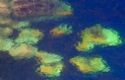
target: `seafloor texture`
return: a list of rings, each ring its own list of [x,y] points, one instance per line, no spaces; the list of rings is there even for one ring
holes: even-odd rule
[[[75,0],[77,1],[71,0],[0,0],[0,80],[125,80],[125,49],[124,51],[125,45],[125,34],[124,30],[125,22],[125,7],[124,5],[125,1],[113,0]]]

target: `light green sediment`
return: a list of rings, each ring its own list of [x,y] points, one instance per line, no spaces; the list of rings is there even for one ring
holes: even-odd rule
[[[54,63],[59,62],[62,60],[62,57],[58,55],[50,53],[48,53],[44,51],[39,51],[41,52],[37,52],[36,55],[37,59],[39,59],[40,63],[45,64],[50,64]]]
[[[43,33],[41,32],[37,29],[23,29],[20,33],[19,35],[15,40],[16,43],[23,43],[32,44],[32,45],[37,43],[43,36]]]
[[[37,67],[37,72],[42,76],[52,77],[56,77],[60,76],[64,66],[62,63],[57,63],[50,65],[51,64],[45,65],[41,65],[38,69]]]
[[[64,2],[60,2],[61,7],[60,5],[56,10],[62,12],[67,12],[65,11],[69,12],[72,12],[73,11],[72,7],[68,4],[67,4]]]
[[[112,46],[117,45],[122,43],[122,41],[121,40],[118,32],[112,29],[103,29],[103,33],[105,37],[108,44],[108,45]]]
[[[87,57],[77,56],[75,57],[70,59],[70,63],[71,63],[76,66],[78,70],[84,73],[92,73],[105,72],[109,72],[110,70],[110,68],[107,64],[105,60],[104,60],[100,57]]]
[[[58,28],[60,28],[58,29],[63,31],[67,34],[71,34],[72,32],[72,27],[67,25],[68,24],[61,24],[61,26],[60,24]]]
[[[95,46],[95,44],[93,43],[89,43],[85,51],[88,51],[94,48]]]
[[[14,25],[12,27],[17,29],[26,28],[24,27],[29,27],[30,26],[30,22],[28,21],[20,21],[18,22]]]
[[[106,61],[101,58],[94,58],[90,60],[91,67],[92,65],[96,71],[107,72],[111,71],[110,70],[110,69],[107,65]]]
[[[10,28],[6,27],[0,27],[0,36],[5,37],[6,37],[10,36],[13,32],[14,31]]]
[[[34,56],[38,49],[35,47],[31,45],[23,44],[17,44],[12,47],[11,48],[9,51],[9,54],[15,59],[19,59],[30,58]]]
[[[56,77],[60,76],[64,66],[61,60],[62,60],[62,57],[58,55],[50,53],[48,53],[44,51],[38,51],[35,55],[36,59],[38,60],[38,64],[40,64],[40,68],[39,66],[36,71],[39,73],[37,74],[40,74],[42,76],[52,77]]]
[[[79,44],[76,46],[76,49],[79,51],[88,51],[92,50],[95,46],[103,46],[101,47],[106,46],[104,47],[109,46],[116,46],[123,43],[122,42],[122,41],[118,32],[113,29],[105,28],[104,28],[99,24],[96,25],[89,28],[86,28],[86,29],[82,31],[81,37],[82,41],[77,43]]]
[[[8,38],[0,37],[0,50],[3,51],[7,51],[14,45],[14,41],[13,40]]]

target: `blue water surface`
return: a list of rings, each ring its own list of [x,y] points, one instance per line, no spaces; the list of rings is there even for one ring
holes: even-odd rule
[[[34,71],[37,67],[36,62],[34,59],[24,60],[15,60],[8,55],[4,54],[0,54],[0,80],[125,80],[125,44],[119,46],[113,47],[108,47],[102,48],[98,47],[88,54],[87,55],[87,56],[100,55],[106,60],[108,64],[111,68],[111,72],[107,73],[103,73],[96,75],[88,75],[81,73],[73,66],[69,63],[69,59],[75,56],[80,55],[84,55],[79,52],[78,53],[74,47],[74,46],[80,38],[79,39],[78,33],[82,30],[86,28],[96,24],[100,24],[103,26],[112,28],[118,31],[124,42],[125,36],[125,0],[64,0],[69,3],[70,3],[74,10],[73,15],[67,17],[67,18],[56,20],[52,20],[45,22],[41,22],[33,23],[32,25],[41,30],[43,30],[46,35],[37,45],[40,50],[44,50],[53,53],[59,54],[63,56],[64,58],[64,63],[66,67],[59,78],[54,79],[50,78],[45,78],[40,76]],[[70,25],[73,26],[73,34],[65,36],[58,38],[52,38],[49,34],[49,32],[52,28],[61,23],[65,23]]]

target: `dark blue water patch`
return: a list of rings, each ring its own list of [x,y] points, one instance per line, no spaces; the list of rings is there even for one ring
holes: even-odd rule
[[[74,8],[74,22],[76,22],[78,24],[82,23],[85,24],[99,23],[102,22],[104,23],[105,21],[105,23],[116,22],[118,21],[119,23],[124,24],[123,20],[125,20],[124,15],[125,11],[123,3],[124,3],[123,1],[113,0],[109,1],[105,0],[105,1],[96,0],[90,1],[92,0],[79,0],[75,1],[69,0],[72,4]]]
[[[104,60],[106,60],[106,61],[111,68],[111,72],[109,73],[112,73],[108,76],[112,76],[116,77],[116,80],[124,80],[125,76],[124,78],[125,70],[125,65],[124,64],[125,60],[124,55],[125,57],[124,48],[123,50],[124,46],[120,47],[118,48],[120,49],[116,48],[112,49],[110,48],[106,51],[107,50],[102,50],[102,54],[99,54],[103,56]]]
[[[0,78],[3,80],[40,80],[41,78],[37,75],[39,74],[35,73],[34,65],[36,65],[36,63],[34,59],[19,60],[15,60],[10,56],[6,53],[2,54],[4,53],[0,53]]]
[[[44,50],[51,53],[59,53],[59,54],[68,56],[68,57],[74,54],[77,54],[75,47],[75,43],[76,44],[74,40],[75,40],[73,37],[69,36],[61,36],[63,37],[55,38],[49,37],[43,39],[43,41],[42,39],[38,45],[40,50]]]

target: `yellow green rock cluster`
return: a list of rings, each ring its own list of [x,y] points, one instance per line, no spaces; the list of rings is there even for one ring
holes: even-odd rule
[[[110,70],[110,68],[107,64],[105,60],[104,60],[100,57],[88,57],[90,58],[80,56],[76,56],[76,57],[70,59],[70,63],[77,67],[78,70],[83,73],[92,73],[105,72],[109,72]]]
[[[62,71],[64,67],[64,66],[61,60],[62,60],[62,57],[58,55],[50,53],[48,53],[44,51],[40,51],[36,53],[35,56],[37,60],[39,65],[41,66],[39,67],[38,67],[36,71],[42,76],[52,77],[56,77],[60,76]]]
[[[88,51],[92,50],[95,46],[116,46],[122,43],[122,41],[120,37],[118,32],[115,30],[109,28],[105,28],[99,24],[96,25],[88,28],[87,28],[84,30],[82,32],[80,38],[81,36],[81,41],[79,42],[78,43],[76,47],[77,50],[80,51]]]
[[[19,35],[15,40],[15,42],[20,43],[25,43],[33,45],[33,44],[37,44],[40,39],[42,39],[43,35],[43,33],[37,29],[29,29],[31,28],[27,29],[29,28],[21,30],[21,33],[20,31]]]
[[[50,33],[53,37],[57,37],[65,35],[68,35],[72,33],[73,31],[72,32],[72,27],[67,25],[68,24],[61,24],[57,27],[53,28],[50,32]]]

